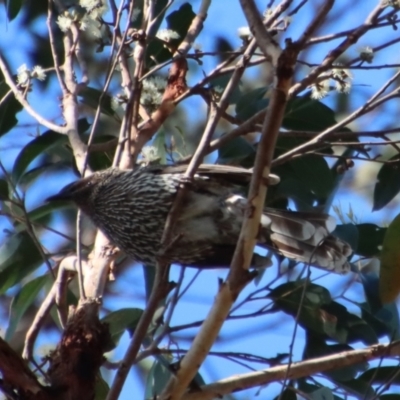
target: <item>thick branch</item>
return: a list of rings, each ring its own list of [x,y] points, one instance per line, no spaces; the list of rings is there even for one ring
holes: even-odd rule
[[[346,367],[378,358],[394,356],[398,357],[400,353],[400,341],[384,345],[380,344],[369,347],[365,349],[347,351],[328,356],[292,363],[288,375],[288,379],[296,379],[312,375],[318,373]],[[240,375],[235,375],[231,377],[223,379],[212,384],[202,386],[198,392],[187,394],[183,397],[183,400],[210,400],[216,398],[222,398],[222,396],[243,390],[282,380],[286,377],[288,365],[281,365],[263,370]]]
[[[257,236],[261,214],[264,204],[267,189],[266,186],[268,179],[274,148],[284,112],[287,93],[289,89],[295,61],[297,54],[288,48],[279,58],[277,69],[277,83],[273,92],[257,153],[253,177],[251,183],[248,204],[248,211],[243,226],[227,280],[221,286],[211,309],[199,332],[195,338],[189,351],[181,361],[180,368],[164,390],[160,397],[162,399],[179,400],[183,394],[209,352],[229,312],[232,305],[241,291],[252,278],[248,272]],[[242,0],[241,3],[249,22],[249,26],[255,26],[254,33],[258,44],[267,55],[273,54],[272,59],[275,61],[280,51],[265,30],[260,17],[255,7],[254,2]]]

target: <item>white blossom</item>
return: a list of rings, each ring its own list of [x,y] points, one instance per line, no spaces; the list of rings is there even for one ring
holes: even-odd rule
[[[340,80],[353,79],[353,75],[351,73],[348,69],[338,68],[334,68],[332,72],[333,78],[339,79]]]
[[[87,15],[86,14],[82,20],[81,20],[79,25],[80,29],[80,30],[85,31],[91,35],[97,38],[101,38],[102,36],[101,28],[101,24],[98,20],[94,19]]]
[[[131,22],[135,22],[140,14],[141,10],[138,8],[134,8],[132,12]]]
[[[158,150],[155,146],[149,145],[142,148],[142,156],[146,164],[156,160],[160,159],[160,156]]]
[[[213,87],[214,92],[218,93],[219,94],[223,94],[221,93],[225,90],[224,89],[222,86],[218,85]]]
[[[247,26],[243,26],[245,27],[239,27],[237,31],[238,37],[242,39],[242,40],[246,40],[250,38],[252,34],[251,33],[250,28]]]
[[[100,0],[80,0],[80,5],[84,8],[85,8],[90,18],[95,19],[100,17],[106,13],[108,8],[107,9],[107,5],[104,1]]]
[[[56,22],[62,32],[66,32],[71,28],[73,21],[73,20],[69,14],[67,12],[66,14],[60,15],[58,17]]]
[[[17,70],[17,82],[22,86],[26,86],[29,84],[31,76],[30,70],[28,69],[26,64],[22,64]]]
[[[161,76],[155,76],[153,77],[148,79],[147,81],[152,83],[155,87],[164,91],[165,88],[167,84],[167,82],[165,78]]]
[[[159,39],[163,41],[168,42],[173,39],[179,39],[180,37],[180,36],[177,32],[170,29],[162,29],[158,31],[156,35]]]
[[[374,53],[373,49],[369,46],[364,46],[366,47],[361,48],[359,53],[361,60],[366,62],[368,63],[372,63],[374,57]]]
[[[46,74],[44,70],[40,65],[36,65],[32,70],[32,74],[31,75],[32,77],[37,79],[41,81],[44,81],[46,77]]]
[[[332,73],[332,77],[335,81],[335,87],[338,92],[343,93],[347,93],[350,91],[351,87],[351,80],[353,79],[353,75],[351,73],[348,69],[340,68],[341,67],[333,69]]]
[[[143,105],[152,105],[152,106],[161,104],[162,98],[166,84],[166,80],[160,76],[156,76],[144,80],[142,89],[141,100],[140,100]]]
[[[347,81],[341,81],[337,80],[336,82],[335,80],[335,87],[338,92],[342,93],[346,93],[346,94],[350,92],[351,87],[351,83]]]
[[[311,88],[311,98],[315,100],[319,100],[325,97],[329,93],[330,87],[329,79],[326,79],[322,81],[314,84],[313,84]]]
[[[390,6],[394,8],[400,8],[400,0],[384,0],[382,3],[382,7],[388,7]]]

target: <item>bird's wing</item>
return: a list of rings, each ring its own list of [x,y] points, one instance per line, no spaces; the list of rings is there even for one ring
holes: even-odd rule
[[[336,221],[332,216],[311,212],[295,212],[265,208],[261,221],[260,239],[268,244],[269,239],[276,251],[284,256],[298,261],[312,264],[342,273],[348,271],[350,268],[347,258],[352,254],[352,250],[349,244],[334,236],[330,233],[336,228]]]
[[[245,184],[250,181],[252,174],[251,170],[240,167],[226,165],[210,164],[201,164],[196,172],[196,175],[213,177],[239,184]],[[154,173],[182,174],[187,170],[187,165],[172,165],[170,166],[153,166],[151,167]],[[270,173],[269,178],[269,185],[276,185],[280,180],[278,176]]]

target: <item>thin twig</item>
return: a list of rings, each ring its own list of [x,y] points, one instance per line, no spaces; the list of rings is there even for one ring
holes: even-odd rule
[[[4,77],[5,81],[9,87],[12,91],[16,99],[31,116],[40,124],[53,131],[61,134],[65,134],[68,132],[68,128],[53,123],[45,118],[35,111],[19,90],[14,82],[4,59],[0,53],[0,69]]]
[[[374,26],[375,26],[377,19],[383,10],[381,4],[379,3],[367,18],[365,22],[357,28],[351,31],[346,37],[335,49],[331,50],[319,66],[315,68],[300,82],[292,86],[289,93],[290,97],[293,97],[310,85],[321,73],[329,69],[334,61],[352,45],[357,42],[357,40]]]
[[[330,134],[342,128],[360,116],[368,112],[382,104],[384,102],[392,98],[399,96],[399,89],[398,89],[379,99],[378,98],[400,75],[400,70],[395,75],[388,80],[370,99],[356,110],[341,121],[327,129],[308,142],[294,148],[276,158],[273,162],[273,165],[278,165],[284,163],[295,155],[302,153],[311,149],[319,143],[317,142],[326,141]]]

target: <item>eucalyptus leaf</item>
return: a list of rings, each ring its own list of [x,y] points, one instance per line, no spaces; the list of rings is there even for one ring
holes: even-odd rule
[[[18,121],[16,116],[23,108],[21,104],[14,98],[13,94],[9,94],[10,90],[7,84],[3,80],[0,84],[0,97],[1,101],[0,112],[0,136],[8,132],[17,125]]]
[[[110,348],[107,348],[107,352],[108,351],[117,346],[121,337],[126,330],[132,335],[141,316],[144,310],[137,308],[123,308],[110,313],[101,320],[103,323],[107,323],[109,326],[109,330],[113,344],[115,345]]]
[[[335,114],[333,110],[321,102],[310,98],[308,94],[303,96],[290,99],[286,107],[285,114],[282,124],[283,127],[287,129],[303,131],[312,131],[319,132],[330,127],[336,123]]]
[[[21,151],[18,155],[14,163],[12,174],[12,178],[16,184],[29,166],[31,162],[41,155],[47,150],[52,147],[68,141],[67,136],[57,133],[53,131],[46,131],[41,135],[37,137],[27,144]]]
[[[25,284],[22,288],[13,299],[11,304],[10,311],[9,324],[6,333],[5,340],[10,342],[19,322],[22,318],[27,310],[32,304],[36,299],[38,294],[47,282],[52,279],[48,274],[38,277]]]
[[[398,160],[398,162],[392,163],[387,163],[383,164],[377,175],[377,182],[374,189],[373,200],[373,211],[379,210],[386,206],[400,191],[400,154],[396,154],[396,155],[390,158],[389,161],[394,161]]]

